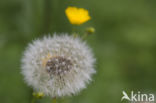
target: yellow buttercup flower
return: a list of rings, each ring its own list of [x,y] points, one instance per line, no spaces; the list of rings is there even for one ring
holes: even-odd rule
[[[82,8],[72,7],[68,7],[65,11],[66,15],[69,20],[71,24],[79,25],[84,23],[91,19],[91,17],[89,15],[88,10]]]

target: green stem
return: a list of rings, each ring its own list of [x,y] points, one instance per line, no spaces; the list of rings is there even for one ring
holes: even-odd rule
[[[33,96],[31,103],[35,103],[36,102],[36,98]]]
[[[72,33],[76,33],[77,31],[76,30],[76,26],[74,25],[72,25]]]
[[[52,99],[52,103],[56,103],[56,97]]]
[[[76,26],[73,26],[72,29],[72,35],[75,39],[78,35],[78,34],[76,30]]]

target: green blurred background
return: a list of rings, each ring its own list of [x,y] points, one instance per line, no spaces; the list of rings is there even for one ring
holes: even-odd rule
[[[96,68],[98,74],[94,75],[93,81],[88,87],[79,94],[75,96],[65,98],[58,101],[61,103],[121,103],[122,91],[124,90],[128,92],[133,91],[140,91],[144,93],[156,93],[156,81],[155,83],[156,75],[156,0],[0,0],[0,103],[30,103],[31,99],[31,88],[26,85],[23,80],[23,77],[20,73],[20,64],[21,56],[27,44],[36,38],[41,37],[49,33],[53,34],[55,32],[59,33],[66,32],[71,33],[73,26],[69,22],[66,17],[64,11],[68,6],[73,6],[82,7],[88,9],[92,18],[90,21],[76,28],[81,34],[85,28],[89,26],[95,27],[96,33],[88,37],[87,40],[88,44],[92,47],[94,52],[97,59]],[[45,98],[40,101],[40,103],[50,103],[50,98]]]

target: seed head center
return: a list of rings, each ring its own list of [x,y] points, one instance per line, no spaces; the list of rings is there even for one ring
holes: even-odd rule
[[[51,74],[56,75],[61,75],[65,74],[72,68],[72,64],[71,60],[68,59],[64,57],[58,56],[57,57],[53,57],[48,60],[46,64],[46,71]]]

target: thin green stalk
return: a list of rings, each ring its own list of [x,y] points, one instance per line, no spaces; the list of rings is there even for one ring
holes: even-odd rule
[[[78,35],[78,34],[76,30],[76,26],[73,25],[72,30],[72,35],[75,39]]]
[[[56,103],[56,97],[52,99],[52,103]]]
[[[33,96],[31,103],[35,103],[36,102],[36,98]]]

